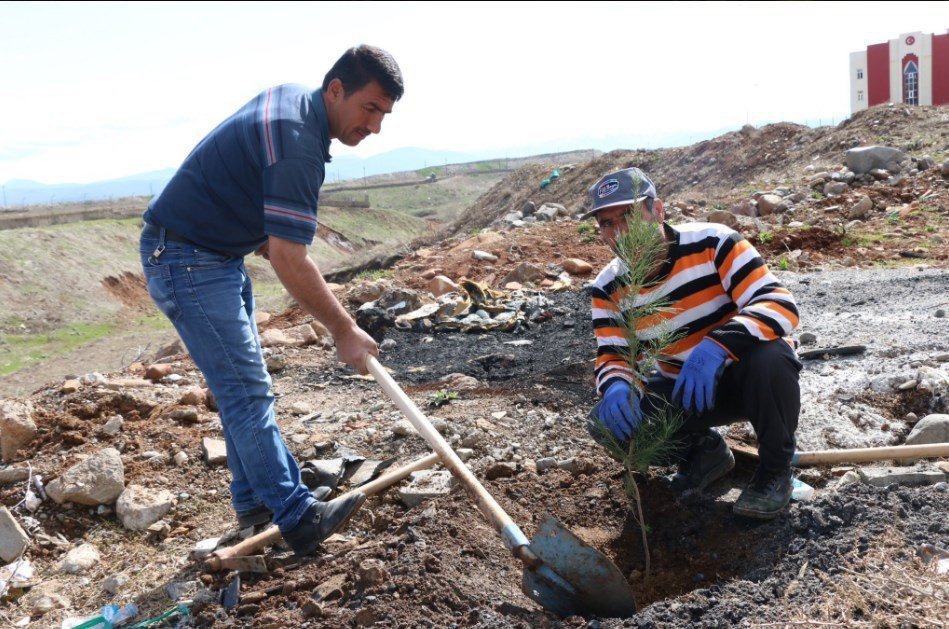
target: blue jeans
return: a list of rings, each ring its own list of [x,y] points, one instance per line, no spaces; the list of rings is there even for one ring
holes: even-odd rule
[[[169,318],[216,398],[226,446],[228,466],[232,476],[231,489],[233,507],[240,513],[265,505],[273,512],[273,521],[283,532],[293,528],[314,499],[302,482],[298,465],[283,440],[274,417],[274,397],[258,339],[251,282],[242,258],[216,253],[187,244],[166,240],[164,229],[146,224],[140,240],[141,259],[149,293],[161,312]]]

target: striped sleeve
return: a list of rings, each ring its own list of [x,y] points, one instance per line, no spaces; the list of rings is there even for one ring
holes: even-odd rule
[[[319,190],[324,178],[324,170],[322,164],[308,160],[298,159],[283,159],[265,168],[263,175],[264,219],[264,230],[266,234],[287,240],[308,245],[313,241],[317,228],[317,213]]]
[[[622,314],[614,296],[622,291],[615,286],[618,281],[616,273],[616,261],[604,269],[591,288],[593,327],[597,345],[594,373],[598,395],[602,396],[612,383],[618,380],[623,380],[641,390],[642,385],[628,358],[629,346],[622,323]]]
[[[744,352],[759,341],[769,341],[789,335],[799,325],[799,315],[793,295],[777,279],[769,270],[764,261],[752,245],[737,233],[732,233],[722,241],[715,253],[715,264],[722,286],[738,309],[738,313],[722,326],[711,331],[708,336],[721,345],[736,359],[740,359]]]

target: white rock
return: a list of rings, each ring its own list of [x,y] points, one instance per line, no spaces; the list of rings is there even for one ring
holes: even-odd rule
[[[405,437],[418,434],[413,425],[407,420],[402,419],[396,422],[391,429],[394,436],[399,437]]]
[[[120,433],[124,424],[123,417],[116,415],[111,418],[102,426],[101,431],[108,435],[114,436]]]
[[[113,596],[120,594],[122,589],[129,581],[129,577],[122,573],[117,573],[108,577],[103,583],[103,590]]]
[[[119,452],[112,448],[106,448],[68,470],[60,477],[47,486],[47,494],[58,502],[69,501],[84,505],[95,506],[102,504],[112,504],[124,490],[124,467]]]
[[[174,497],[172,493],[166,490],[153,490],[134,484],[128,486],[119,498],[116,504],[116,511],[124,526],[130,530],[144,530],[159,520],[170,511],[174,503]]]
[[[214,537],[198,541],[192,550],[192,556],[196,559],[203,559],[210,555],[218,546],[221,541],[221,537]]]
[[[949,443],[949,414],[930,414],[918,422],[907,437],[905,441],[906,445],[917,445],[939,443]]]
[[[498,260],[498,257],[490,253],[483,251],[477,250],[473,250],[472,255],[474,259],[482,261],[494,262]]]
[[[207,438],[202,438],[202,450],[205,461],[210,465],[218,465],[226,463],[227,456],[226,453],[226,443],[222,440]]]
[[[453,482],[453,477],[450,472],[443,470],[423,470],[412,474],[412,479],[410,483],[399,490],[399,495],[403,502],[411,508],[428,499],[446,495],[450,492]]]
[[[12,514],[8,510],[5,506],[0,505],[0,557],[6,562],[11,562],[18,558],[25,549],[29,543],[29,538]]]
[[[100,555],[96,547],[87,543],[74,548],[67,553],[60,565],[60,571],[71,574],[80,574],[96,565],[100,559]]]
[[[173,459],[176,466],[180,467],[185,465],[189,459],[188,455],[184,451],[180,451],[175,454]]]

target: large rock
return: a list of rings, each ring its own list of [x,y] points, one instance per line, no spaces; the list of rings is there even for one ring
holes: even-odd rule
[[[260,335],[261,346],[265,347],[278,346],[306,346],[317,342],[319,338],[311,325],[307,324],[303,324],[282,330],[276,329],[268,329]]]
[[[848,213],[848,220],[862,220],[866,219],[873,208],[873,203],[869,196],[865,195],[861,195],[856,202],[850,209]]]
[[[372,283],[361,283],[354,286],[346,292],[346,296],[350,301],[361,304],[377,300],[383,294],[388,286],[388,283],[380,280]]]
[[[427,287],[430,292],[436,297],[452,292],[456,292],[460,290],[459,285],[449,278],[443,275],[438,275],[429,280]]]
[[[0,405],[0,451],[4,462],[13,461],[18,450],[31,442],[38,429],[32,419],[33,408],[31,403],[12,400],[1,400]]]
[[[824,196],[837,196],[845,193],[849,190],[849,186],[844,181],[833,181],[826,183],[823,189]]]
[[[208,465],[214,466],[226,463],[226,444],[223,440],[208,438],[203,438],[201,444],[203,456]]]
[[[892,485],[911,486],[920,486],[931,485],[945,481],[946,474],[940,470],[922,464],[915,467],[903,467],[895,468],[887,467],[881,468],[873,467],[860,470],[861,477],[865,483],[878,487],[884,487]]]
[[[119,498],[116,504],[116,512],[126,529],[135,531],[146,529],[169,512],[174,504],[174,497],[172,493],[166,490],[153,490],[134,484],[128,486]]]
[[[767,216],[776,213],[781,213],[787,211],[788,207],[787,203],[781,196],[774,194],[765,194],[758,198],[757,203],[758,215],[763,216]]]
[[[906,155],[899,149],[883,146],[871,146],[849,149],[846,154],[846,166],[858,176],[866,174],[875,169],[885,169],[906,159]]]
[[[443,383],[444,387],[451,390],[461,391],[466,390],[473,390],[482,386],[481,382],[475,378],[462,373],[451,373],[439,379],[439,382]]]
[[[11,562],[18,558],[25,549],[29,542],[29,538],[14,517],[5,506],[0,505],[0,558],[7,563]]]
[[[905,443],[908,445],[917,445],[937,443],[949,443],[949,414],[932,414],[927,416],[918,422],[907,437]]]
[[[416,291],[405,288],[389,288],[383,295],[379,297],[376,303],[377,307],[381,308],[397,315],[417,310],[422,304],[421,298]]]
[[[64,472],[61,477],[51,482],[47,488],[47,494],[57,502],[69,501],[85,505],[112,505],[124,490],[124,467],[118,451],[112,448],[107,448]]]
[[[90,544],[86,543],[70,550],[63,559],[60,565],[60,571],[70,574],[81,574],[93,567],[100,561],[100,555],[96,547]]]
[[[413,473],[411,482],[399,490],[399,496],[404,503],[411,508],[426,500],[446,495],[450,492],[453,482],[453,477],[450,472],[443,470],[424,470]]]
[[[527,262],[523,262],[506,276],[505,278],[501,280],[501,286],[510,282],[516,282],[523,285],[532,282],[540,282],[546,277],[542,268],[534,264]]]
[[[583,260],[576,258],[569,258],[564,260],[562,264],[563,269],[574,275],[585,275],[590,274],[593,270],[593,266]]]
[[[735,215],[725,210],[714,210],[708,214],[707,219],[708,222],[722,224],[737,230],[739,227],[739,222]]]

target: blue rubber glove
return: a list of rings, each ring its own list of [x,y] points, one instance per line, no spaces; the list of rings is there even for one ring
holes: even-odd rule
[[[728,355],[727,351],[716,342],[706,338],[701,341],[693,350],[683,365],[672,393],[672,399],[679,404],[687,411],[694,411],[701,414],[712,409],[714,405],[714,396],[716,384],[716,378]]]
[[[642,419],[642,414],[639,397],[633,393],[630,384],[622,380],[617,380],[608,387],[599,408],[599,418],[616,438],[624,442],[628,441],[637,430]]]

